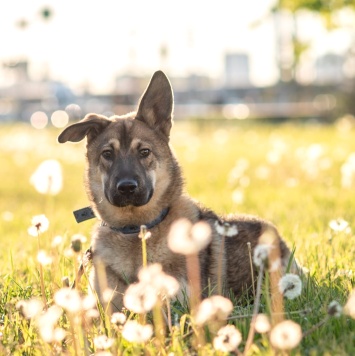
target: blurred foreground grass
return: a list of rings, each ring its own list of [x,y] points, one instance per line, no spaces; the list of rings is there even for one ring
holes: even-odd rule
[[[274,222],[290,246],[296,248],[296,255],[301,264],[309,269],[312,282],[297,301],[286,301],[286,310],[310,310],[310,313],[296,315],[294,319],[305,329],[309,329],[322,318],[330,301],[335,300],[344,305],[350,290],[355,286],[355,263],[354,224],[355,208],[355,157],[355,129],[346,125],[330,126],[291,124],[275,125],[229,122],[222,124],[202,122],[176,122],[172,134],[172,144],[183,169],[189,194],[220,214],[239,212],[259,215]],[[54,128],[39,131],[25,125],[1,126],[0,137],[0,164],[1,168],[0,199],[0,255],[1,291],[0,310],[2,323],[9,323],[9,310],[8,305],[19,299],[40,293],[36,268],[37,239],[28,236],[27,231],[33,215],[45,214],[50,222],[49,231],[43,236],[42,247],[50,251],[53,238],[58,234],[64,237],[63,243],[54,253],[60,256],[69,245],[72,234],[81,233],[88,237],[87,246],[94,220],[77,225],[71,211],[88,205],[83,185],[85,143],[59,145],[55,140],[60,131]],[[345,355],[355,354],[355,329],[354,322],[343,316],[327,323],[302,341],[301,354],[314,354]],[[39,195],[30,183],[30,176],[44,159],[57,159],[62,165],[64,182],[62,191],[56,196]],[[68,275],[72,278],[73,270],[70,260],[58,256],[57,264],[45,276],[52,281],[51,288],[61,287],[61,277]],[[351,231],[334,231],[329,226],[329,221],[340,218],[350,223]],[[11,350],[21,350],[19,338],[13,337]],[[245,333],[246,323],[241,321],[239,326]]]

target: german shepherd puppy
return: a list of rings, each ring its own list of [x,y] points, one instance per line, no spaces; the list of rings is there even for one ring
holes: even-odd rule
[[[92,237],[93,268],[91,282],[103,302],[98,270],[102,264],[105,269],[107,280],[105,284],[115,292],[112,305],[119,310],[122,306],[122,297],[129,283],[137,282],[137,274],[142,265],[142,256],[141,241],[138,237],[139,227],[146,224],[152,235],[147,241],[148,262],[160,263],[166,273],[175,277],[182,286],[186,286],[187,281],[185,256],[174,253],[168,248],[167,237],[170,227],[177,219],[185,218],[193,222],[206,221],[212,229],[212,242],[199,254],[202,290],[215,286],[217,275],[217,262],[220,251],[221,237],[216,231],[215,222],[220,220],[215,213],[201,206],[184,193],[181,169],[169,146],[169,136],[172,125],[173,103],[173,94],[169,81],[163,72],[157,71],[153,76],[139,103],[137,111],[121,116],[107,117],[95,114],[88,114],[83,120],[68,127],[57,137],[60,143],[80,141],[87,137],[87,158],[86,187],[88,196],[95,214],[101,222],[97,225]],[[226,239],[223,258],[224,264],[223,278],[225,291],[231,291],[237,296],[252,285],[250,261],[247,242],[253,249],[258,243],[259,237],[266,231],[271,229],[279,241],[283,265],[286,266],[291,254],[273,225],[256,217],[235,215],[226,219],[237,227],[239,233]]]

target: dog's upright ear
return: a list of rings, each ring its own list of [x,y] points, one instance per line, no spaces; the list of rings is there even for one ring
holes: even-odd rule
[[[173,102],[173,94],[169,80],[162,71],[156,71],[153,75],[147,88],[141,98],[139,104],[137,114],[135,119],[145,122],[152,129],[161,131],[166,137],[169,137],[172,124]]]
[[[82,140],[87,135],[88,142],[94,138],[102,132],[108,125],[111,121],[106,117],[102,115],[94,114],[87,114],[84,119],[77,123],[71,125],[64,129],[64,130],[58,137],[58,143],[64,143],[68,141],[74,142],[78,142]]]

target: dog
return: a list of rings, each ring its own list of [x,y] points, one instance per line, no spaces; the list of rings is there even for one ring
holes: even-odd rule
[[[122,306],[123,296],[129,284],[137,281],[137,274],[142,266],[142,250],[141,241],[138,237],[140,225],[147,225],[152,237],[147,240],[148,262],[161,264],[164,272],[176,278],[182,286],[187,286],[187,277],[185,256],[173,252],[168,248],[167,238],[171,225],[179,219],[186,218],[193,224],[202,221],[209,223],[212,233],[211,243],[199,253],[201,284],[201,290],[215,290],[218,260],[220,254],[222,237],[217,231],[216,222],[223,220],[237,227],[238,232],[233,236],[226,238],[222,253],[224,290],[239,296],[246,290],[250,289],[253,282],[249,248],[254,249],[263,233],[271,230],[278,242],[283,267],[286,268],[292,254],[272,224],[255,216],[236,215],[226,218],[219,217],[212,211],[203,207],[184,192],[181,169],[169,145],[174,103],[172,90],[169,80],[162,71],[156,71],[152,77],[139,102],[137,111],[121,116],[106,117],[98,114],[87,114],[84,119],[65,128],[58,138],[59,143],[78,142],[87,137],[87,152],[86,189],[93,210],[100,221],[95,228],[92,238],[93,269],[91,276],[91,283],[103,304],[103,284],[116,292],[111,302],[115,310],[120,310]],[[106,280],[104,284],[99,277],[101,268],[105,268]]]

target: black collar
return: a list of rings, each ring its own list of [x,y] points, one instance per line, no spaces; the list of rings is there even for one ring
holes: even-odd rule
[[[111,230],[124,234],[135,234],[140,232],[140,226],[136,225],[126,225],[122,227],[116,227],[110,226],[102,220],[101,226],[109,226]],[[78,223],[95,217],[94,213],[91,207],[88,207],[74,211],[74,215]],[[163,221],[169,212],[169,208],[164,208],[160,213],[158,217],[152,221],[145,224],[148,230],[154,227]]]
[[[110,226],[106,223],[102,221],[101,226],[109,226],[110,229],[116,232],[118,232],[124,234],[135,234],[139,233],[141,229],[139,225],[126,225],[122,227],[116,227]],[[145,224],[146,228],[149,230],[156,226],[157,225],[162,222],[167,215],[169,211],[169,208],[166,208],[162,210],[157,218],[150,222]]]

